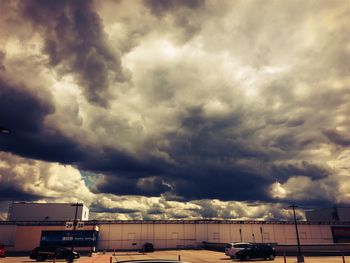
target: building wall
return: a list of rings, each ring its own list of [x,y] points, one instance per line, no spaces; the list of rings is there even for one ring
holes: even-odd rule
[[[76,207],[69,203],[12,203],[9,214],[9,221],[57,221],[70,220],[74,219]],[[89,214],[89,209],[85,206],[79,206],[78,208],[77,219],[82,220],[88,220]]]
[[[15,243],[16,225],[12,224],[6,224],[4,225],[0,225],[0,244],[4,244],[7,247],[14,247]]]
[[[36,247],[40,245],[41,232],[45,230],[67,230],[65,225],[34,225],[36,226],[30,225],[17,225],[13,224],[11,225],[0,225],[0,243],[5,244],[7,251],[30,251]],[[84,228],[78,230],[92,230],[94,226],[90,225],[85,225]]]
[[[183,223],[138,223],[134,224],[118,223],[100,224],[100,236],[99,249],[114,250],[124,250],[141,249],[142,245],[147,242],[153,243],[156,249],[191,247],[201,246],[203,241],[210,242],[219,243],[238,242],[242,241],[247,242],[257,242],[287,244],[297,244],[295,228],[294,224],[272,224],[246,223],[242,224],[222,223],[188,223]],[[298,227],[301,244],[326,244],[333,243],[332,231],[330,225],[318,225],[300,224]]]
[[[29,251],[40,245],[41,233],[42,230],[62,230],[66,229],[62,226],[17,226],[16,231],[14,251]]]
[[[133,222],[115,222],[99,222],[99,250],[139,250],[145,242],[149,242],[153,243],[156,249],[183,248],[192,248],[201,246],[204,241],[218,243],[238,242],[242,241],[249,242],[257,242],[285,244],[296,244],[296,236],[295,227],[292,223],[268,222],[244,222],[240,223],[236,222],[219,221],[213,222],[207,221],[186,221],[174,222],[170,221],[154,222],[143,221]],[[19,251],[29,251],[40,244],[41,230],[66,230],[64,222],[59,225],[45,225],[44,221],[42,225],[30,225],[30,223],[22,225],[8,224],[0,224],[0,243],[5,243],[7,246],[12,245],[8,250]],[[328,244],[333,243],[333,239],[331,225],[327,224],[298,224],[301,245],[302,244]],[[83,229],[88,230],[93,229],[93,225],[86,222]]]
[[[334,213],[337,212],[335,208],[322,208],[324,209],[319,209],[310,211],[306,211],[305,214],[307,221],[337,221],[337,219],[333,216],[335,216]]]
[[[316,222],[325,221],[331,222],[329,221],[347,222],[350,222],[350,207],[341,207],[343,208],[338,207],[339,208],[335,207],[331,208],[327,208],[317,209],[310,211],[306,211],[305,213],[307,221],[312,221]]]
[[[350,222],[350,208],[338,208],[338,213],[340,222],[341,221],[345,221]]]

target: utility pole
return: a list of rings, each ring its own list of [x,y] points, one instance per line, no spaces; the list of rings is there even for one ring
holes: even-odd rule
[[[297,222],[295,211],[295,208],[299,207],[294,204],[290,205],[289,207],[293,209],[294,222],[296,231],[297,243],[298,248],[297,261],[298,263],[302,263],[304,262],[304,258],[302,254],[301,253],[300,241],[299,236]]]
[[[73,237],[71,250],[73,251],[74,250],[75,234],[77,223],[77,218],[78,208],[79,206],[83,206],[83,204],[79,204],[78,201],[76,204],[72,204],[71,206],[75,206],[75,213],[73,225]]]

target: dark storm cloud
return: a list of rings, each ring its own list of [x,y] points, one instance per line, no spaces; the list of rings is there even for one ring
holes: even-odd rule
[[[132,155],[122,151],[108,147],[105,147],[101,149],[91,149],[91,151],[84,154],[85,158],[80,165],[84,168],[90,170],[108,173],[112,173],[124,172],[127,176],[136,177],[142,177],[142,175],[159,174],[164,168],[161,166],[166,165],[163,161],[155,158],[148,158],[145,160],[139,159]]]
[[[328,130],[324,130],[323,132],[327,137],[330,141],[336,144],[341,146],[346,147],[350,146],[350,135],[347,133],[342,133],[335,130],[334,130],[326,129]]]
[[[120,177],[116,176],[110,176],[105,178],[105,181],[100,181],[97,186],[98,192],[111,193],[118,195],[135,195],[154,196],[158,196],[163,193],[172,189],[162,181],[162,178],[156,177],[139,178],[137,179],[124,177]]]
[[[241,158],[259,158],[263,159],[267,156],[263,149],[251,148],[251,145],[245,140],[250,137],[256,128],[251,128],[245,127],[244,117],[246,113],[243,108],[225,117],[210,118],[203,116],[203,111],[202,107],[188,109],[185,116],[180,120],[182,128],[187,131],[187,136],[179,136],[176,134],[169,135],[172,143],[170,151],[176,158],[186,157],[184,159],[185,163],[188,155],[193,157],[198,156],[202,156],[197,160],[204,160],[207,158],[214,158],[219,156],[223,159],[227,157],[232,158],[240,157]],[[247,129],[242,129],[243,127]]]
[[[55,109],[50,103],[50,95],[45,96],[46,101],[32,93],[27,89],[18,85],[8,83],[0,78],[0,119],[3,126],[11,130],[11,134],[0,136],[0,150],[13,153],[17,155],[30,158],[75,165],[81,169],[104,173],[113,175],[114,174],[122,173],[127,177],[139,178],[152,175],[158,173],[162,170],[162,162],[153,158],[146,160],[141,160],[121,151],[110,148],[97,149],[93,147],[82,146],[77,142],[70,139],[54,128],[45,127],[45,118],[49,115],[54,113]],[[125,179],[112,178],[101,190],[107,192],[111,192],[127,194],[130,193],[140,195],[154,196],[168,190],[168,187],[162,183],[161,179]],[[20,188],[13,187],[8,181],[2,183],[3,188],[1,192],[3,198],[13,198],[10,194],[12,192],[17,195],[19,199],[30,200],[38,197],[28,192],[21,193]],[[7,178],[12,176],[4,175]]]
[[[176,38],[176,42],[185,42],[187,41],[200,32],[202,21],[197,17],[200,17],[201,11],[205,8],[205,4],[206,4],[204,0],[144,0],[145,5],[149,8],[152,14],[160,19],[169,14],[173,19],[173,26],[178,30],[180,34]]]
[[[157,206],[152,206],[151,208],[147,210],[147,214],[152,215],[159,215],[164,214],[165,210],[163,207]]]
[[[297,162],[285,162],[277,164],[273,164],[271,168],[272,172],[281,180],[285,180],[292,176],[306,176],[314,180],[315,179],[319,179],[326,178],[331,173],[327,167],[322,167],[319,165],[307,162],[308,161],[301,161]]]
[[[171,190],[177,195],[189,200],[205,198],[218,198],[224,200],[270,200],[266,189],[276,177],[272,175],[266,176],[269,172],[267,162],[262,165],[261,161],[268,156],[267,152],[260,150],[249,143],[252,138],[244,132],[233,133],[231,136],[227,136],[227,131],[242,125],[240,114],[233,115],[226,118],[216,119],[207,119],[201,115],[201,109],[190,110],[188,115],[182,120],[182,128],[187,129],[187,136],[181,136],[173,133],[168,137],[171,142],[170,147],[162,149],[169,153],[174,161],[180,165],[175,164],[162,171],[166,179],[174,189],[160,188],[160,193]],[[111,187],[109,192],[120,193]],[[246,163],[240,161],[245,159],[249,161]],[[99,188],[104,192],[106,189]]]
[[[349,147],[349,91],[345,77],[348,70],[348,38],[344,9],[340,1],[307,3],[301,8],[300,3],[271,1],[267,4],[253,1],[212,1],[160,0],[104,2],[93,1],[56,1],[28,0],[4,4],[0,14],[0,41],[5,52],[0,52],[0,73],[7,76],[0,83],[0,125],[14,131],[10,136],[0,138],[0,150],[29,158],[72,165],[76,178],[81,178],[78,170],[85,170],[89,189],[86,194],[96,210],[129,214],[136,218],[141,212],[155,217],[169,215],[173,218],[200,217],[249,217],[248,208],[233,204],[226,210],[223,203],[216,204],[216,199],[257,202],[294,202],[321,205],[348,199],[347,166],[338,163],[338,156]],[[143,208],[138,209],[109,205],[118,203],[114,195],[124,195],[144,203]],[[166,204],[154,205],[155,199],[141,196],[166,198],[166,203],[197,204],[180,212]],[[265,209],[254,215],[269,218],[267,211],[271,211],[276,218],[280,215],[277,207]],[[21,188],[7,181],[3,191],[9,194],[10,188],[19,193]],[[121,58],[133,75],[132,83],[123,69]],[[25,84],[13,84],[7,79],[18,80]],[[95,201],[102,195],[111,200]],[[40,191],[33,186],[32,191]]]
[[[1,182],[0,191],[0,201],[35,201],[39,200],[43,198],[43,196],[36,195],[26,191],[15,185],[7,185],[3,182],[0,181]]]
[[[110,81],[125,82],[126,78],[122,68],[120,57],[107,45],[106,38],[103,29],[103,25],[99,16],[93,9],[92,1],[88,0],[67,1],[65,0],[52,1],[38,0],[20,1],[20,9],[24,17],[33,23],[34,29],[42,32],[45,40],[44,52],[48,54],[50,59],[50,65],[57,68],[65,74],[70,73],[78,76],[78,82],[83,87],[86,98],[91,102],[103,106],[108,106],[109,90]]]
[[[267,163],[262,163],[263,159],[267,159],[269,153],[250,144],[251,136],[249,131],[236,132],[227,137],[228,130],[232,130],[236,127],[242,126],[242,117],[244,112],[217,119],[205,118],[201,109],[191,109],[181,121],[183,129],[187,131],[186,135],[171,134],[167,136],[171,143],[166,147],[162,147],[161,150],[167,152],[176,163],[170,164],[160,160],[149,159],[137,162],[134,158],[126,156],[115,150],[106,151],[101,155],[92,158],[85,164],[85,168],[109,174],[97,186],[96,191],[117,194],[156,196],[167,192],[171,192],[188,200],[204,198],[219,198],[223,200],[254,200],[258,199],[269,200],[266,188],[275,180],[275,176],[266,176],[269,172]],[[248,162],[241,162],[244,158]]]
[[[215,122],[201,118],[190,118],[186,117],[183,122],[186,127],[191,127],[192,134],[188,137],[174,137],[170,148],[166,149],[171,155],[176,162],[181,163],[180,167],[176,165],[170,165],[162,171],[167,181],[172,188],[167,187],[159,178],[154,182],[151,179],[150,184],[145,184],[147,191],[137,186],[137,180],[114,178],[108,175],[107,181],[103,182],[98,188],[99,191],[117,194],[142,194],[150,196],[157,195],[169,191],[188,199],[213,198],[219,198],[223,200],[244,200],[269,199],[266,188],[269,184],[275,180],[275,176],[266,177],[268,167],[263,170],[259,168],[260,160],[253,158],[261,157],[262,154],[249,148],[245,142],[237,142],[233,143],[232,140],[217,135],[236,124],[235,118],[224,121]],[[242,158],[252,158],[252,161],[246,164],[233,163],[232,158],[236,158],[236,162]]]
[[[190,9],[195,10],[204,6],[205,2],[204,0],[144,0],[145,3],[150,9],[153,14],[159,16],[166,14],[168,12],[173,12],[183,7],[186,8]]]
[[[310,209],[320,208],[331,207],[335,205],[335,201],[334,200],[330,200],[327,196],[320,196],[315,193],[311,192],[307,193],[316,197],[308,199],[306,198],[299,200],[298,199],[298,204],[301,209]],[[295,199],[291,198],[287,198],[283,200],[282,204],[284,204],[286,208],[287,207],[291,204],[295,203]],[[346,203],[338,202],[336,203],[339,205],[346,205]]]
[[[97,171],[128,171],[131,173],[137,173],[137,171],[145,173],[155,172],[159,169],[155,164],[156,160],[152,161],[148,163],[140,161],[129,155],[113,149],[104,149],[100,152],[92,148],[85,148],[53,128],[49,128],[44,125],[45,117],[53,113],[55,109],[51,103],[49,94],[45,95],[46,101],[32,93],[27,89],[18,85],[6,82],[0,78],[0,115],[1,125],[13,131],[10,136],[4,136],[0,137],[0,150],[16,153],[21,156],[49,161],[56,161],[64,163],[78,164],[84,169],[91,169]]]
[[[268,188],[276,180],[285,181],[294,176],[306,176],[314,180],[320,180],[332,174],[327,166],[322,166],[316,163],[305,161],[290,161],[284,160],[284,154],[276,154],[268,147],[263,147],[255,137],[260,133],[267,134],[271,128],[267,125],[259,125],[248,127],[246,115],[250,112],[243,108],[235,113],[225,117],[213,118],[204,117],[203,108],[196,108],[188,111],[181,121],[181,127],[187,132],[169,135],[169,147],[161,149],[169,153],[173,160],[181,166],[175,165],[165,172],[167,180],[173,187],[173,191],[177,196],[181,196],[188,200],[207,198],[211,199],[216,198],[223,200],[255,200],[272,201]],[[309,143],[300,143],[306,139],[297,137],[294,130],[288,130],[290,125],[285,121],[282,129],[283,133],[275,137],[267,137],[271,146],[284,150],[285,154],[294,155],[299,151],[307,149]],[[293,127],[299,127],[303,122],[298,121]]]
[[[161,169],[148,170],[145,165],[141,170],[145,171],[144,175],[155,173],[162,174],[163,180],[160,175],[155,175],[156,181],[150,180],[144,189],[137,186],[138,179],[129,179],[137,173],[138,168],[128,176],[126,172],[122,177],[107,176],[98,186],[98,191],[116,194],[126,194],[154,196],[167,192],[171,192],[188,200],[207,198],[218,198],[222,200],[257,200],[272,201],[267,189],[276,179],[284,181],[293,176],[305,176],[315,179],[322,179],[329,175],[328,169],[307,161],[274,163],[274,161],[279,161],[279,158],[273,159],[268,150],[256,144],[254,128],[240,129],[245,125],[244,116],[246,112],[237,113],[230,116],[215,119],[203,117],[202,108],[190,109],[187,115],[181,120],[182,128],[186,130],[186,135],[171,134],[168,138],[172,144],[162,150],[170,154],[175,163],[171,165],[169,164]],[[270,144],[286,150],[296,148],[301,149],[296,140],[289,134],[283,137],[279,136]],[[98,165],[103,166],[103,160],[99,159]],[[256,130],[262,129],[259,125]],[[112,166],[108,170],[113,171]],[[113,165],[113,161],[108,163]],[[164,184],[164,180],[169,186]],[[135,176],[139,178],[140,174]]]
[[[200,205],[200,208],[195,210],[204,218],[217,218],[219,214],[218,206],[217,208],[213,203],[208,200],[201,200],[203,201],[198,201],[195,203]]]
[[[174,191],[177,195],[182,196],[189,200],[192,200],[206,198],[213,199],[217,198],[221,200],[269,200],[269,198],[265,188],[270,184],[272,179],[263,178],[260,174],[247,172],[242,169],[238,169],[224,162],[218,162],[217,164],[209,165],[204,165],[203,162],[194,163],[194,167],[186,170],[182,173],[177,170],[177,176],[184,179],[173,179]]]
[[[50,96],[48,93],[45,101],[19,85],[8,83],[0,78],[0,119],[3,126],[11,130],[10,136],[0,137],[0,150],[16,153],[21,156],[25,156],[31,158],[52,161],[57,161],[65,163],[70,163],[79,159],[80,151],[79,146],[74,143],[58,132],[54,130],[48,129],[44,126],[44,120],[46,116],[54,112],[54,107],[50,102]]]
[[[94,213],[103,212],[110,213],[127,214],[139,212],[139,210],[135,209],[131,209],[119,207],[115,207],[115,208],[101,206],[101,205],[97,203],[93,203],[89,208],[91,212],[96,212]]]
[[[296,127],[304,124],[305,120],[299,117],[299,118],[288,120],[287,125],[290,127]]]
[[[5,71],[5,67],[3,63],[3,61],[5,57],[5,53],[0,50],[0,71]]]
[[[0,136],[0,150],[14,153],[18,155],[41,160],[58,162],[66,164],[74,164],[83,169],[99,172],[112,173],[123,172],[134,177],[139,177],[160,172],[165,163],[155,158],[150,158],[146,160],[139,159],[125,152],[106,147],[101,149],[92,147],[82,146],[78,142],[74,141],[56,129],[45,126],[45,118],[49,115],[54,113],[55,109],[48,93],[44,96],[46,100],[35,95],[22,85],[10,83],[0,78],[0,115],[1,125],[12,131],[9,136]]]
[[[54,107],[48,102],[41,100],[30,93],[24,89],[20,86],[16,86],[12,84],[8,83],[4,80],[0,78],[0,118],[3,126],[8,127],[13,131],[20,130],[26,132],[30,132],[34,133],[40,131],[42,127],[43,120],[46,115],[54,112]]]

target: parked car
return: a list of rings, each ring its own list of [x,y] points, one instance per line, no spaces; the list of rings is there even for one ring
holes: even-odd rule
[[[0,244],[0,257],[6,257],[6,255],[5,246],[2,244]]]
[[[63,247],[53,246],[43,246],[35,248],[31,253],[29,258],[34,259],[37,261],[44,261],[47,259],[64,259],[68,261],[69,262],[71,262],[80,257],[79,253]]]
[[[275,253],[274,248],[269,245],[265,244],[254,244],[244,249],[239,251],[235,254],[235,258],[237,258],[241,260],[247,260],[259,258],[273,260],[275,259]]]
[[[152,243],[147,243],[149,242],[145,243],[144,244],[142,247],[140,252],[154,252],[154,247]]]
[[[226,255],[232,258],[235,258],[235,254],[239,251],[244,249],[252,245],[251,243],[243,242],[238,242],[236,243],[228,243],[225,247],[225,255]]]

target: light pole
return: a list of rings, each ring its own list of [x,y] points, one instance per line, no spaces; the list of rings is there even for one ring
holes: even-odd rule
[[[299,236],[297,223],[295,211],[295,208],[299,207],[294,204],[290,205],[289,207],[293,209],[294,222],[296,230],[297,244],[298,248],[297,261],[298,263],[302,263],[304,262],[304,258],[302,254],[301,253],[300,241]]]
[[[4,134],[8,134],[12,132],[8,129],[3,127],[0,127],[0,133]]]
[[[83,204],[79,204],[78,202],[75,204],[70,205],[74,207],[75,205],[75,213],[73,225],[73,237],[71,250],[73,251],[74,250],[75,234],[77,222],[77,218],[78,208],[79,206],[83,206]]]

